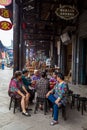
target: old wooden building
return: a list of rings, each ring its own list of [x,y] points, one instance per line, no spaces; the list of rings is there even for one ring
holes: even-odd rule
[[[13,0],[13,17],[14,37],[14,70],[21,69],[24,67],[25,61],[25,52],[26,46],[28,43],[28,48],[35,49],[35,51],[40,51],[42,54],[43,50],[45,54],[48,57],[52,58],[54,65],[56,65],[60,67],[62,72],[66,75],[68,74],[71,69],[72,79],[72,83],[77,84],[87,84],[87,1],[85,0]]]

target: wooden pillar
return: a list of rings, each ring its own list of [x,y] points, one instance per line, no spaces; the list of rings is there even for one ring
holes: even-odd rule
[[[51,42],[50,45],[50,56],[52,59],[53,55],[53,42]]]
[[[19,14],[19,8],[15,1],[16,0],[13,0],[13,49],[14,55],[13,53],[14,59],[14,70],[12,71],[16,72],[14,71],[19,70],[19,50],[20,36],[20,26],[19,25],[20,21],[19,17],[20,19]]]
[[[78,62],[77,51],[77,46],[76,39],[76,35],[72,35],[72,65],[71,69],[72,73],[72,83],[76,84],[76,70],[77,72],[76,66],[78,66]]]
[[[20,39],[19,52],[19,68],[21,71],[24,67],[26,60],[25,61],[26,57],[25,48],[25,44],[23,38],[23,31],[20,27]]]
[[[24,68],[26,56],[25,49],[25,42],[23,38],[23,32],[24,30],[22,26],[23,22],[23,16],[22,7],[20,7],[20,38],[19,51],[19,69],[22,70]]]
[[[25,43],[23,39],[22,38],[21,36],[21,42],[20,40],[21,44],[20,53],[21,57],[20,62],[20,69],[22,70],[24,68],[26,61],[26,52]],[[22,33],[22,32],[21,31],[21,33]],[[22,36],[23,36],[23,35],[22,34]]]
[[[60,67],[60,58],[61,46],[61,42],[59,41],[57,41],[57,49],[58,61],[58,67]]]
[[[87,81],[86,80],[86,45],[85,47],[86,43],[86,40],[85,42],[84,38],[79,38],[78,47],[78,54],[77,52],[78,56],[78,59],[79,57],[77,69],[78,70],[77,73],[77,84],[81,84],[85,85]]]
[[[79,68],[80,64],[79,65],[80,61],[79,62],[80,58],[80,51],[79,53],[80,49],[80,43],[78,38],[76,45],[76,50],[77,48],[76,53],[77,53],[76,56],[76,73],[75,71],[76,75],[76,84],[79,84],[79,76],[80,72]]]
[[[58,61],[57,58],[58,60],[57,49],[57,45],[56,47],[55,42],[54,40],[53,47],[53,63],[54,61],[53,65],[58,65]]]
[[[50,53],[51,65],[52,67],[54,65],[54,61],[53,50],[53,42],[51,42],[50,45]]]
[[[65,47],[62,43],[61,45],[61,49],[60,58],[60,65],[61,71],[64,75],[65,73],[66,68],[65,64],[66,58],[65,60],[66,56],[66,52]]]

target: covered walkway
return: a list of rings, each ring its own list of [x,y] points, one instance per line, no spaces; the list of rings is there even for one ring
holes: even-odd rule
[[[9,98],[7,92],[8,88],[8,84],[13,72],[13,70],[11,69],[5,68],[5,70],[0,70],[0,130],[51,130],[55,129],[56,130],[87,130],[87,113],[86,111],[82,117],[81,112],[79,112],[75,109],[77,108],[70,109],[70,106],[67,111],[67,116],[68,118],[65,122],[61,116],[61,114],[60,112],[59,119],[59,124],[54,126],[50,126],[50,122],[52,119],[50,111],[47,115],[44,115],[41,111],[39,112],[35,115],[32,110],[31,115],[33,116],[29,117],[27,117],[23,116],[18,110],[15,114],[13,114],[13,110],[9,111],[8,106],[9,108]],[[87,88],[84,86],[77,87],[71,85],[71,88],[75,91],[84,95],[85,96],[87,96]],[[34,108],[34,105],[30,106],[33,108]],[[84,87],[84,91],[83,92],[83,87]]]

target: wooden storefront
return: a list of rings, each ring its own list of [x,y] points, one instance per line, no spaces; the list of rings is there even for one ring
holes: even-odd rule
[[[71,69],[72,73],[72,83],[77,84],[87,84],[87,43],[86,45],[87,39],[87,4],[86,0],[83,1],[79,0],[71,0],[69,1],[65,0],[59,1],[61,0],[54,1],[56,0],[13,0],[13,14],[14,34],[14,71],[18,69],[22,69],[24,67],[25,61],[25,50],[26,48],[25,43],[27,42],[30,48],[30,42],[36,47],[36,51],[44,49],[47,55],[49,54],[49,57],[52,57],[53,59],[54,64],[59,66],[60,67],[62,72],[66,75],[68,74]],[[59,8],[59,5],[74,5],[76,9],[77,9],[79,13],[78,17],[75,18],[70,20],[66,20],[62,19],[55,14],[56,7],[57,8]],[[70,40],[67,45],[64,45],[61,40],[60,37],[63,33],[67,33],[65,32],[70,32]],[[59,39],[60,41],[60,52],[57,51],[59,50],[56,45]]]

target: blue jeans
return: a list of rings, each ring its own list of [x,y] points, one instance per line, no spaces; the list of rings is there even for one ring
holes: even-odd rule
[[[54,115],[53,119],[56,121],[58,121],[58,116],[59,108],[57,104],[55,103],[56,97],[55,99],[54,95],[50,94],[48,97],[48,98],[53,104],[53,117]]]

